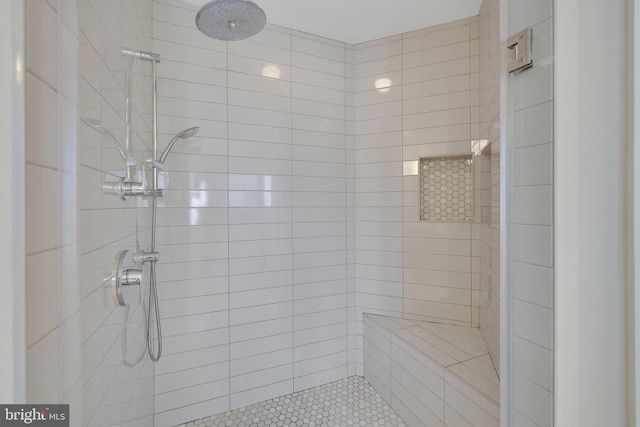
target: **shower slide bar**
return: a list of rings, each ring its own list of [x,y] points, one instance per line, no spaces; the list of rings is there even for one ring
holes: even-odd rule
[[[152,181],[150,186],[142,182],[132,182],[123,177],[116,183],[105,183],[102,188],[105,193],[119,196],[123,200],[131,196],[152,197],[150,250],[134,253],[128,249],[117,253],[112,276],[111,285],[117,304],[127,307],[125,314],[125,331],[128,314],[128,306],[141,303],[144,316],[145,330],[145,348],[134,362],[124,361],[131,366],[143,360],[145,349],[152,361],[158,361],[162,354],[162,336],[157,289],[156,264],[161,256],[156,249],[156,237],[158,197],[163,197],[163,189],[159,188],[158,176],[171,150],[178,141],[185,140],[193,136],[199,131],[199,127],[190,127],[176,134],[159,156],[158,154],[157,95],[157,65],[160,61],[160,54],[121,48],[122,55],[152,63],[152,155],[144,163],[152,172]],[[146,301],[144,301],[142,290],[143,272],[141,267],[145,264],[149,264],[149,284]],[[126,115],[127,137],[131,131],[129,119],[130,115],[129,94],[127,90],[126,99]],[[129,88],[128,77],[124,87]],[[122,349],[126,349],[125,342]]]

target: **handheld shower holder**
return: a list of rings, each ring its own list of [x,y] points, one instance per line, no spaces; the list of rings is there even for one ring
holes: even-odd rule
[[[149,168],[151,168],[155,167],[159,169],[163,169],[164,168],[164,164],[152,159],[153,158],[147,158],[144,164]]]
[[[147,188],[146,190],[145,188],[145,194],[142,196],[145,197],[163,197],[163,189],[151,189]]]

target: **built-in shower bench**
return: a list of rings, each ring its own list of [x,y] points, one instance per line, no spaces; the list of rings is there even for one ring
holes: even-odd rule
[[[476,328],[410,320],[395,317],[375,315],[364,313],[364,375],[366,379],[402,418],[408,426],[433,427],[499,427],[499,380],[480,330]]]

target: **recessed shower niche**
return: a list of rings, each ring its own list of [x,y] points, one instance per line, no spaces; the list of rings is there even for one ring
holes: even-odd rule
[[[473,186],[472,182],[473,174],[473,161],[471,155],[458,155],[454,156],[421,158],[419,175],[420,183],[420,220],[427,221],[471,221],[473,217]]]

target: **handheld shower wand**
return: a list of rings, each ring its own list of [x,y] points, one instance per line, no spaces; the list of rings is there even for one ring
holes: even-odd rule
[[[182,131],[175,136],[167,146],[163,152],[158,160],[159,163],[164,165],[166,158],[173,147],[175,143],[182,139],[186,139],[191,137],[197,134],[199,130],[199,127],[191,127]]]

